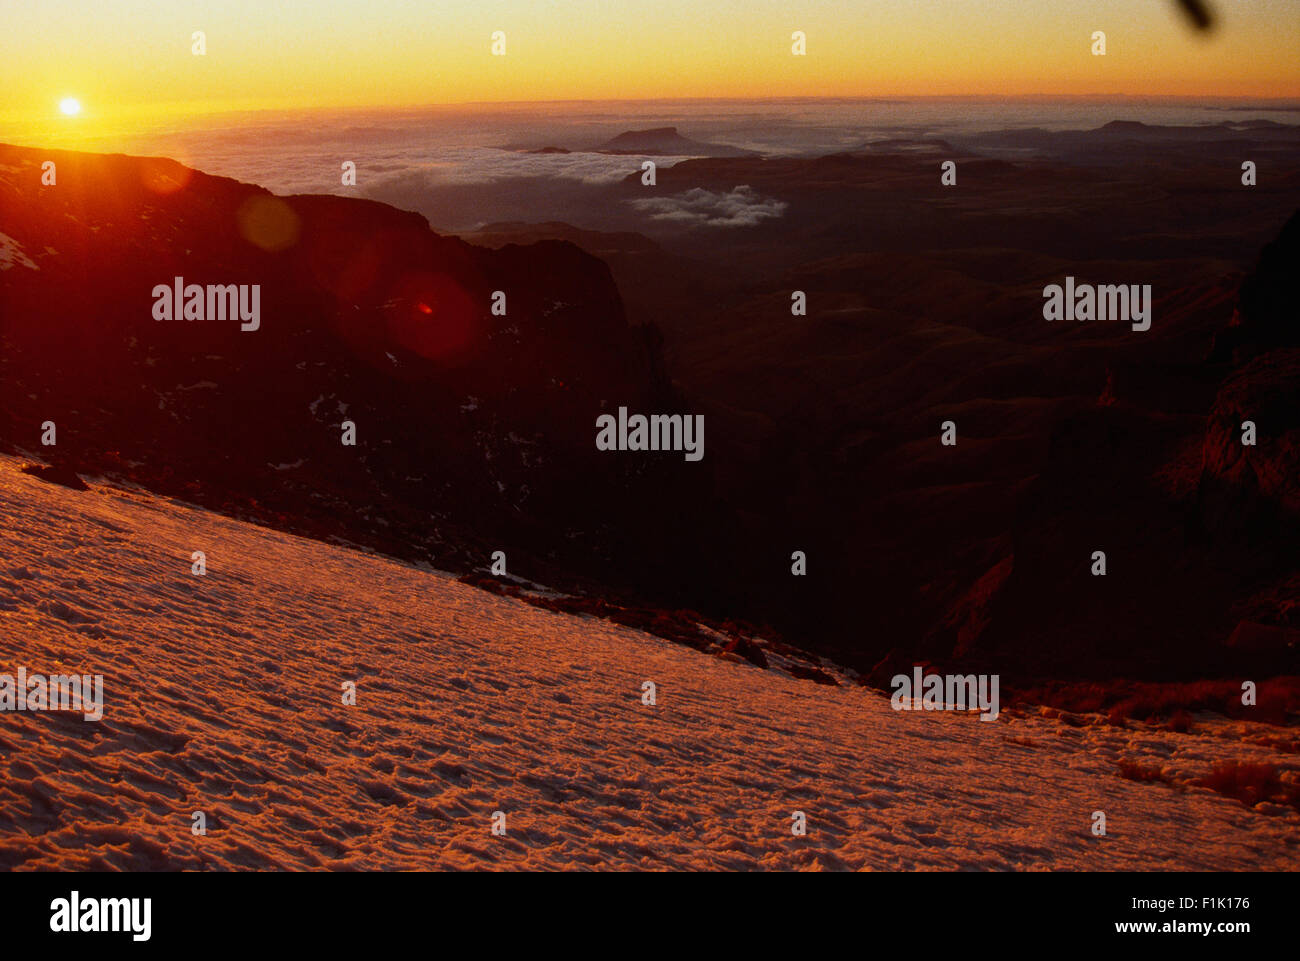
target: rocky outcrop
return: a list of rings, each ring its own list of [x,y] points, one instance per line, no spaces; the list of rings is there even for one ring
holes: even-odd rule
[[[1287,222],[1277,238],[1264,247],[1256,269],[1241,285],[1238,304],[1230,324],[1216,335],[1210,357],[1213,362],[1243,362],[1260,353],[1280,347],[1300,347],[1300,317],[1297,313],[1293,278],[1300,274],[1300,211],[1296,211]]]
[[[1261,355],[1230,376],[1220,390],[1207,420],[1201,483],[1202,507],[1211,526],[1221,525],[1229,512],[1266,521],[1276,512],[1293,521],[1300,520],[1300,349],[1277,349]]]

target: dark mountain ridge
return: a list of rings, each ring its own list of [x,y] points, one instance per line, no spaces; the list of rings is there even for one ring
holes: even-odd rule
[[[757,152],[729,145],[700,142],[681,135],[675,126],[623,132],[606,142],[591,148],[593,151],[617,154],[654,155],[690,155],[710,157],[751,157],[758,156]]]
[[[512,570],[541,579],[585,572],[661,585],[678,575],[656,559],[682,553],[675,532],[708,522],[708,464],[683,464],[680,455],[634,458],[595,450],[595,417],[623,405],[644,412],[679,412],[684,405],[668,381],[652,329],[630,326],[606,265],[571,244],[557,241],[489,250],[431,232],[423,217],[365,200],[325,196],[276,197],[260,188],[196,172],[167,160],[0,147],[0,229],[31,257],[0,273],[0,444],[88,473],[116,475],[206,506],[460,570],[486,566],[492,550],[506,551]],[[260,285],[260,330],[242,331],[238,320],[154,320],[152,291],[179,276],[187,284]],[[41,163],[56,162],[57,186],[41,186]],[[57,445],[40,445],[42,423],[56,423]],[[343,420],[356,424],[356,446],[341,443]],[[491,313],[494,290],[506,293],[506,316]]]

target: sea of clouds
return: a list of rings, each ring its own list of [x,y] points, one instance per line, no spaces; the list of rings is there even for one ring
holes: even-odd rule
[[[786,205],[739,182],[727,191],[694,190],[637,198],[614,195],[613,185],[640,173],[642,160],[653,159],[661,171],[688,157],[613,155],[593,150],[624,131],[673,126],[691,140],[745,148],[765,156],[817,155],[858,149],[879,140],[941,138],[958,143],[963,135],[1012,128],[1093,129],[1119,117],[1157,124],[1208,123],[1261,117],[1290,122],[1296,115],[1218,105],[995,102],[891,100],[833,101],[792,100],[755,102],[722,101],[469,105],[400,110],[232,114],[178,122],[87,148],[167,156],[204,171],[262,185],[276,193],[332,193],[368,197],[424,214],[437,229],[463,231],[494,222],[563,220],[594,229],[623,229],[632,215],[666,229],[747,228],[783,216]],[[357,165],[357,186],[348,188],[341,183],[341,164],[350,160]],[[561,147],[568,153],[536,151]]]

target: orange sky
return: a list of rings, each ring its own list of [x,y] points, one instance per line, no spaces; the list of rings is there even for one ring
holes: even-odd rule
[[[319,108],[500,101],[709,97],[1094,94],[1300,98],[1300,17],[1295,0],[1214,0],[1221,27],[1208,37],[1193,34],[1171,0],[640,0],[366,0],[228,0],[180,4],[145,0],[8,0],[0,6],[0,62],[7,64],[0,124],[59,123],[59,99],[76,96],[85,107],[81,118],[60,122],[128,126],[143,119],[219,110]],[[799,29],[807,34],[807,56],[791,56],[791,33]],[[1091,33],[1107,33],[1107,56],[1091,55]],[[506,34],[506,56],[491,55],[491,35],[498,29]],[[196,29],[206,34],[206,55],[190,52]]]

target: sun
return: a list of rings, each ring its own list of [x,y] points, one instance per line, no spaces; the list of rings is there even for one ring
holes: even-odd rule
[[[81,111],[81,105],[78,99],[69,97],[61,100],[59,104],[59,109],[64,115],[71,116],[77,116]]]

